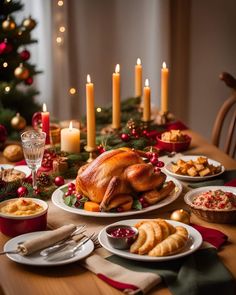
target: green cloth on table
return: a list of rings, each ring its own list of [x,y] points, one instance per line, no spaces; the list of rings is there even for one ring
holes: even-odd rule
[[[222,263],[218,257],[216,249],[211,248],[196,251],[188,256],[179,259],[161,262],[144,262],[128,260],[114,255],[107,257],[106,259],[116,264],[118,264],[128,269],[135,271],[148,272],[152,272],[160,275],[173,295],[207,295],[211,294],[218,295],[235,295],[236,293],[234,280],[231,274]]]
[[[193,188],[197,188],[205,186],[221,186],[230,181],[234,179],[236,179],[236,170],[228,170],[224,172],[224,173],[217,177],[213,179],[207,180],[209,181],[203,181],[190,183],[189,182],[188,187]]]

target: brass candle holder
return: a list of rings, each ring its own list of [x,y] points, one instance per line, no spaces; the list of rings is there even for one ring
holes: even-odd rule
[[[97,148],[95,147],[93,147],[85,146],[85,150],[89,153],[89,157],[87,161],[89,163],[93,161],[96,157],[95,152]]]

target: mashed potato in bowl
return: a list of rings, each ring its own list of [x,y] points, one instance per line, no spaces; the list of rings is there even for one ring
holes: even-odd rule
[[[7,202],[5,205],[0,208],[0,212],[4,214],[18,216],[28,216],[38,214],[38,213],[43,211],[44,209],[44,207],[39,204],[38,203],[33,201],[33,199],[27,198],[19,198],[19,199]]]
[[[30,232],[38,231],[42,231],[46,229],[47,225],[47,219],[48,205],[46,201],[40,199],[34,198],[14,198],[16,199],[5,200],[0,203],[0,231],[4,234],[11,237],[17,236],[23,234]]]

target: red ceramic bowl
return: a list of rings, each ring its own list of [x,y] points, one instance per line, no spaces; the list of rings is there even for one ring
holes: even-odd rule
[[[191,137],[185,134],[184,136],[185,140],[180,142],[169,142],[161,140],[161,135],[157,137],[157,147],[163,150],[170,152],[179,152],[187,150],[189,148],[191,141]]]
[[[37,199],[33,199],[34,202],[38,204],[44,208],[42,211],[32,215],[22,216],[12,215],[1,212],[0,213],[0,231],[4,234],[12,237],[30,232],[39,231],[45,230],[47,225],[47,217],[48,205],[45,201]],[[0,203],[0,209],[4,206],[9,202],[18,200],[18,198],[14,199],[12,199],[4,201]],[[24,198],[25,200],[29,199],[33,200],[30,198]]]

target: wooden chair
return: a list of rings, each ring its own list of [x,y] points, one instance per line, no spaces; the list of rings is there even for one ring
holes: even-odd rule
[[[224,145],[224,152],[233,158],[236,156],[236,80],[233,76],[228,73],[223,72],[220,76],[220,79],[225,82],[226,85],[231,88],[232,94],[228,97],[220,108],[217,115],[213,126],[211,138],[212,143],[218,147],[220,144],[220,140],[222,136],[222,132],[224,124],[227,117],[227,122],[229,122],[227,129],[226,136],[224,140],[225,144]],[[232,117],[228,120],[227,115],[229,115]]]

